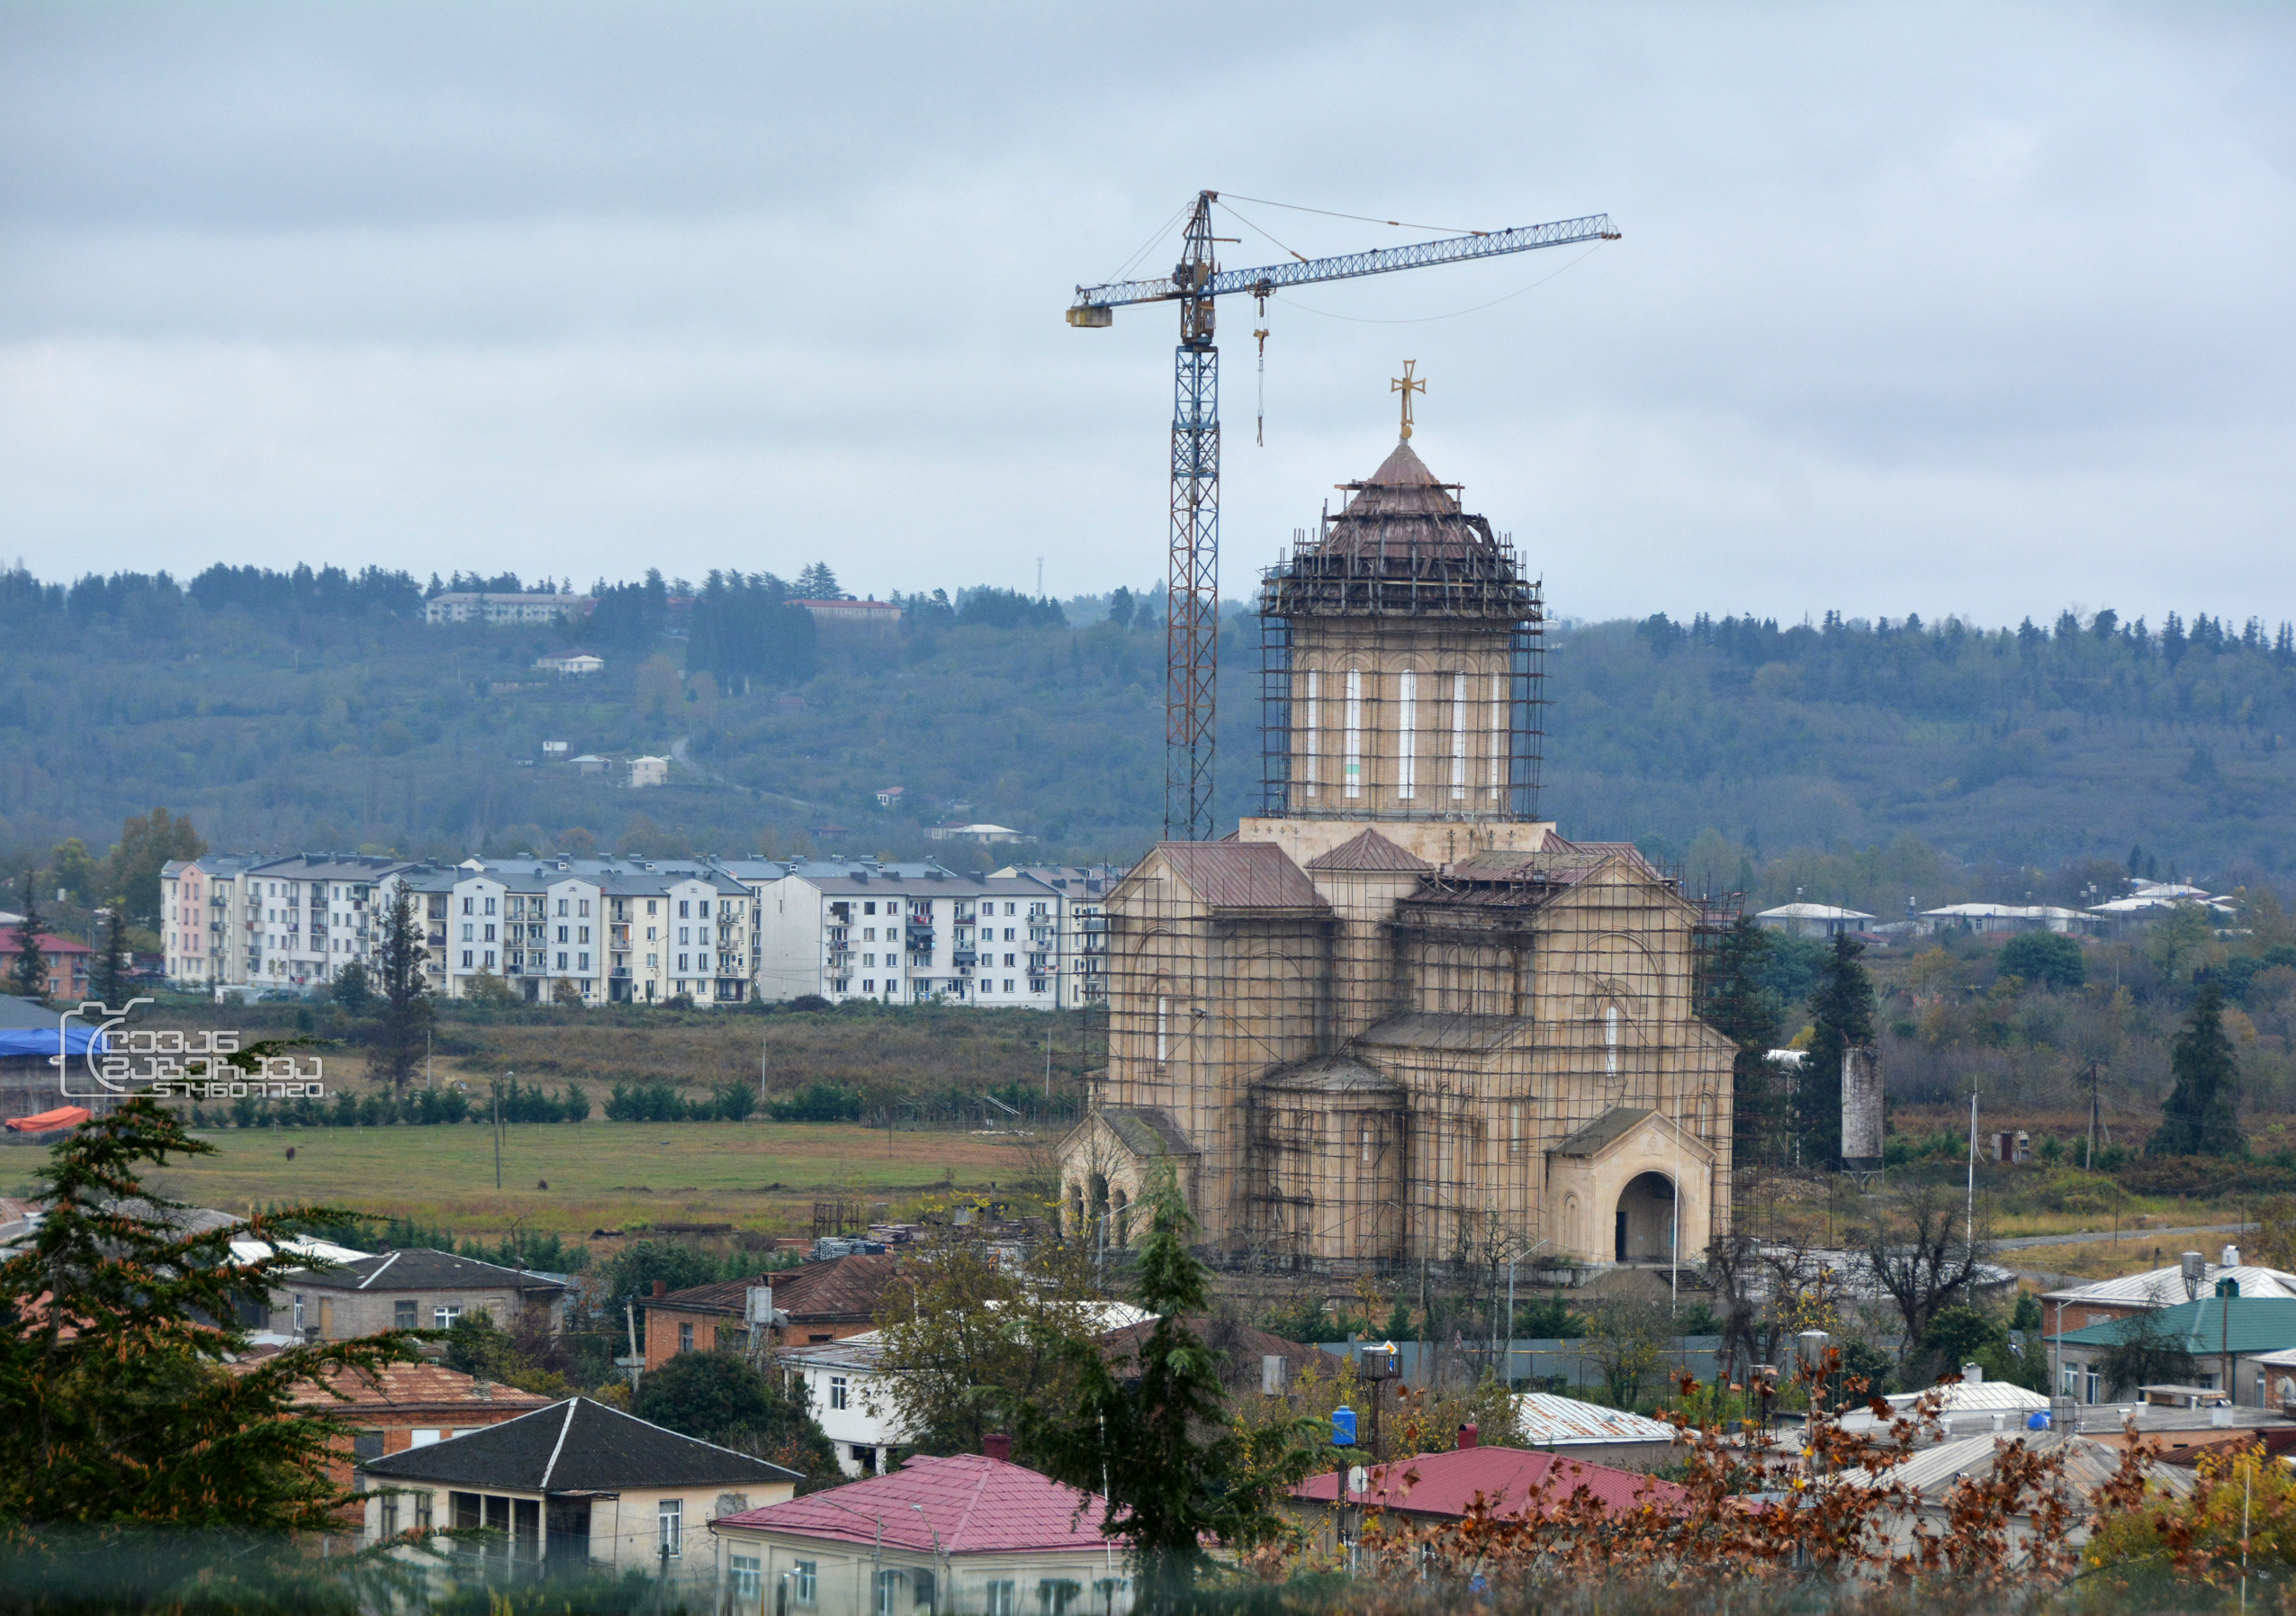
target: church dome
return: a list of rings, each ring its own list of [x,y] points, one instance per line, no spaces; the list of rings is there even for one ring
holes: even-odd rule
[[[1538,621],[1538,586],[1521,576],[1510,544],[1495,535],[1487,518],[1464,511],[1458,496],[1463,485],[1440,483],[1407,441],[1400,441],[1371,478],[1338,486],[1351,496],[1338,513],[1326,516],[1316,536],[1265,576],[1262,611],[1271,617],[1387,616],[1451,618],[1515,624]]]

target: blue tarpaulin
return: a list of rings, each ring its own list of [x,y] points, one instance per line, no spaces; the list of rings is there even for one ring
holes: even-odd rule
[[[59,1052],[58,1031],[52,1026],[46,1028],[0,1028],[0,1058],[53,1057]],[[65,1052],[73,1056],[84,1055],[98,1034],[95,1027],[74,1024],[64,1029]],[[100,1040],[95,1043],[99,1053],[104,1049]]]

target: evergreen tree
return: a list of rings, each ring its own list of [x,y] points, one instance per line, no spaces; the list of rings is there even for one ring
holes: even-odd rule
[[[847,598],[833,572],[825,561],[816,561],[802,570],[794,583],[797,599],[832,600]]]
[[[187,817],[174,817],[163,807],[153,807],[147,815],[124,820],[121,841],[111,852],[106,889],[120,894],[131,921],[156,927],[160,924],[163,867],[171,861],[188,861],[203,855],[208,849]]]
[[[1873,1043],[1875,993],[1860,960],[1864,946],[1846,934],[1836,934],[1809,1004],[1813,1019],[1813,1037],[1800,1070],[1796,1087],[1796,1124],[1801,1143],[1801,1160],[1809,1167],[1831,1168],[1839,1166],[1841,1126],[1841,1086],[1844,1052]]]
[[[293,1399],[310,1379],[419,1359],[401,1332],[293,1349],[248,1363],[240,1305],[266,1305],[283,1275],[306,1260],[285,1250],[293,1234],[348,1223],[348,1214],[313,1207],[254,1214],[244,1223],[191,1234],[165,1219],[179,1207],[143,1187],[136,1164],[214,1152],[155,1102],[137,1097],[59,1143],[41,1174],[44,1218],[0,1266],[0,1522],[38,1526],[340,1530],[336,1511],[355,1495],[329,1478],[329,1467],[352,1433],[345,1422],[296,1405]],[[236,1240],[263,1241],[275,1255],[243,1263],[230,1249]]]
[[[2215,980],[2201,980],[2188,1021],[2172,1046],[2173,1089],[2164,1106],[2163,1121],[2146,1145],[2147,1155],[2240,1156],[2246,1148],[2237,1120],[2238,1069],[2233,1045],[2222,1025],[2222,993]]]
[[[108,911],[104,931],[104,944],[95,968],[93,987],[96,996],[109,1007],[123,1007],[131,996],[130,970],[131,956],[122,907],[116,903]]]
[[[46,998],[48,971],[46,955],[40,940],[41,923],[36,888],[37,871],[27,865],[23,880],[23,916],[16,937],[16,956],[12,974],[13,990],[17,994],[35,1000]]]
[[[426,952],[422,921],[416,913],[414,895],[402,884],[397,886],[383,916],[377,964],[384,1006],[377,1035],[375,1071],[402,1093],[414,1071],[432,1010],[424,972]]]
[[[1184,1608],[1200,1572],[1210,1566],[1206,1539],[1239,1552],[1286,1533],[1275,1503],[1323,1459],[1318,1421],[1303,1418],[1247,1436],[1230,1419],[1214,1354],[1185,1323],[1209,1305],[1209,1276],[1185,1240],[1194,1225],[1168,1164],[1161,1164],[1145,1196],[1151,1224],[1139,1259],[1136,1300],[1157,1322],[1137,1356],[1137,1376],[1117,1380],[1095,1343],[1070,1341],[1065,1349],[1074,1359],[1079,1395],[1067,1407],[1023,1403],[1011,1413],[1049,1476],[1087,1491],[1109,1490],[1103,1532],[1130,1538],[1140,1606],[1152,1612]]]
[[[1734,1160],[1742,1165],[1774,1158],[1779,1123],[1776,1072],[1766,1055],[1780,1040],[1780,1007],[1760,979],[1772,951],[1770,934],[1751,916],[1742,915],[1715,947],[1705,978],[1703,1018],[1739,1047],[1733,1061]]]

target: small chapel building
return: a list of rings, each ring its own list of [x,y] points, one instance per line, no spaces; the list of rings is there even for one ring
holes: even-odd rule
[[[1159,1160],[1171,1163],[1206,1242],[1229,1257],[1330,1271],[1427,1260],[1464,1265],[1531,1258],[1656,1264],[1692,1259],[1728,1228],[1733,1045],[1697,1016],[1694,979],[1704,907],[1630,844],[1570,841],[1535,814],[1543,601],[1507,542],[1430,473],[1407,440],[1264,581],[1265,808],[1220,842],[1159,842],[1109,894],[1110,1054],[1085,1117],[1059,1144],[1062,1190],[1068,1225],[1121,1247],[1139,1237],[1131,1210]]]

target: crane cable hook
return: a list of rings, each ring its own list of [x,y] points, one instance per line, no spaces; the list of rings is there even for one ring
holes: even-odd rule
[[[1256,440],[1257,447],[1265,447],[1265,348],[1269,331],[1264,328],[1256,328],[1253,333],[1257,342],[1258,362],[1258,394],[1256,427]],[[1265,318],[1265,297],[1262,294],[1259,300],[1259,316]]]

